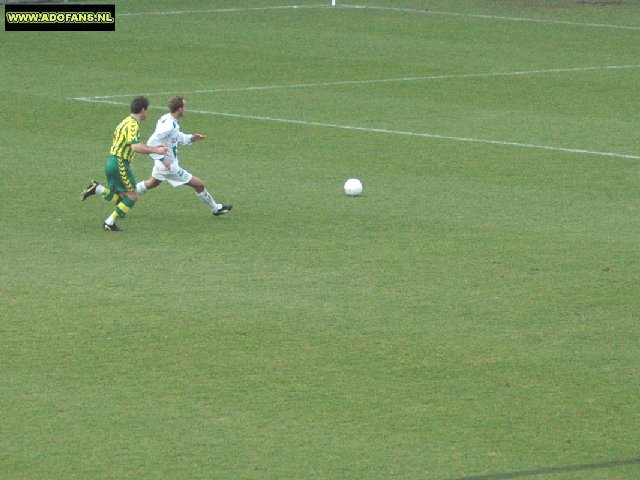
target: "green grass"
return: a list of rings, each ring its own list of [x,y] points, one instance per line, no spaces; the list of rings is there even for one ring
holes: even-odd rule
[[[280,1],[122,1],[118,1],[116,32],[1,32],[0,73],[2,191],[0,357],[0,478],[10,480],[59,479],[467,479],[538,478],[558,480],[635,479],[640,475],[638,262],[640,150],[637,143],[640,4],[604,5],[564,1],[341,1],[385,8],[315,8],[322,1],[295,1],[311,8],[246,10],[137,16],[121,14],[285,5]],[[113,128],[127,113],[132,94],[147,93],[153,105],[142,135],[147,138],[171,94],[185,94],[188,106],[182,130],[209,134],[209,140],[181,150],[182,166],[204,179],[215,198],[235,205],[230,215],[213,219],[191,190],[162,186],[142,198],[117,235],[100,231],[110,206],[96,197],[80,203],[80,192],[92,177],[103,180],[103,167]],[[364,196],[345,198],[341,183],[351,175],[363,179]],[[148,176],[152,161],[139,155],[133,167],[139,180]],[[111,103],[73,100],[96,95]]]

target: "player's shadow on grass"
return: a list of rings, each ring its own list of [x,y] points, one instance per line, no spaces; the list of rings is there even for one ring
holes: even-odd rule
[[[607,462],[588,464],[574,465],[559,467],[551,467],[519,471],[459,477],[451,480],[509,480],[519,478],[548,475],[558,473],[562,473],[602,469],[633,465],[640,465],[640,458],[623,460],[616,460]]]

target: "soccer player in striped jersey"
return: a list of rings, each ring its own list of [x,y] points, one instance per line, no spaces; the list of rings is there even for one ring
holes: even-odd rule
[[[105,200],[112,202],[115,206],[113,213],[104,221],[103,228],[107,231],[117,232],[122,230],[116,225],[116,220],[125,216],[135,205],[139,197],[135,189],[136,183],[130,164],[136,153],[165,155],[169,152],[165,146],[148,146],[140,141],[140,125],[148,116],[149,100],[143,96],[133,98],[131,105],[131,114],[119,123],[114,132],[112,145],[105,163],[105,171],[107,179],[107,187],[94,180],[88,185],[82,195],[82,201],[95,194],[102,195]]]
[[[164,181],[168,182],[174,187],[185,185],[191,186],[194,190],[197,197],[208,206],[214,216],[219,216],[227,213],[231,210],[232,205],[221,204],[217,203],[206,189],[202,180],[181,167],[178,161],[178,145],[189,145],[197,141],[206,139],[206,135],[196,134],[186,134],[181,131],[178,121],[185,113],[186,103],[183,97],[175,96],[168,101],[169,112],[163,115],[157,122],[155,131],[146,143],[151,146],[165,145],[168,149],[168,155],[151,154],[155,164],[148,179],[137,184],[136,190],[139,195],[144,194],[150,189],[155,188]]]

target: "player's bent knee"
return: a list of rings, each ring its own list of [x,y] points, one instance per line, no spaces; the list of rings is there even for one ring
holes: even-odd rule
[[[188,185],[192,186],[196,191],[196,192],[201,193],[205,188],[204,182],[200,179],[199,178],[194,176],[188,183]]]

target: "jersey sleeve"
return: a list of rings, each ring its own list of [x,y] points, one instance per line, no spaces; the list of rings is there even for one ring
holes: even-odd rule
[[[180,132],[179,131],[178,138],[178,143],[185,145],[188,145],[192,143],[191,141],[193,136],[192,134],[187,134]]]

